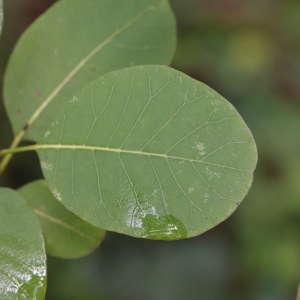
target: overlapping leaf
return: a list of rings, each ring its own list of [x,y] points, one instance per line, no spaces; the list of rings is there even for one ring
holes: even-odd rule
[[[71,98],[53,120],[43,139],[36,145],[44,175],[54,196],[69,209],[85,220],[98,227],[138,237],[169,240],[195,236],[211,228],[230,216],[245,196],[250,188],[257,159],[256,147],[252,135],[244,122],[232,105],[209,87],[171,68],[160,66],[140,66],[126,69],[110,73],[91,83]]]
[[[44,299],[46,287],[46,257],[41,227],[38,219],[22,197],[15,191],[5,188],[1,188],[0,191],[0,299],[31,299],[38,300]]]
[[[175,46],[175,25],[174,18],[167,0],[130,0],[126,1],[112,0],[66,0],[57,2],[28,29],[19,41],[10,58],[4,81],[4,101],[14,132],[18,139],[23,138],[38,140],[49,125],[52,118],[61,107],[63,102],[89,82],[110,71],[135,65],[159,63],[166,64],[170,62]]]
[[[47,254],[63,258],[77,258],[89,253],[97,247],[102,241],[105,235],[105,231],[99,228],[93,226],[87,223],[72,213],[56,200],[49,190],[47,185],[44,180],[40,180],[28,184],[19,189],[19,192],[33,208],[41,223],[45,241]]]

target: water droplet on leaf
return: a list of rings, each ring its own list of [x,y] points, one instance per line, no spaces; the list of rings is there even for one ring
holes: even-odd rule
[[[161,217],[155,216],[157,215],[147,214],[143,221],[143,226],[144,230],[143,237],[150,239],[157,240],[174,240],[183,239],[187,237],[187,231],[183,223],[175,217],[169,214]]]

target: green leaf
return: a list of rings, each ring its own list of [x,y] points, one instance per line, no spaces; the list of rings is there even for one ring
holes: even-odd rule
[[[4,80],[4,92],[5,104],[15,135],[36,141],[42,137],[54,116],[62,106],[63,102],[89,82],[110,71],[135,65],[146,64],[169,64],[175,48],[175,21],[167,0],[132,0],[128,1],[112,0],[64,0],[56,3],[26,31],[19,41],[10,59]]]
[[[54,196],[68,208],[80,217],[98,227],[134,236],[155,239],[179,239],[198,235],[213,227],[230,216],[245,196],[250,188],[257,159],[256,145],[249,130],[240,116],[230,103],[206,85],[170,68],[161,66],[142,66],[125,69],[107,74],[88,85],[72,98],[56,116],[47,132],[47,137],[41,140],[35,148],[39,155],[44,175]]]
[[[16,192],[7,188],[0,188],[0,281],[0,291],[1,299],[44,299],[46,288],[46,257],[41,227],[38,219],[22,197]]]
[[[105,235],[105,231],[89,224],[79,218],[68,210],[55,199],[44,180],[40,180],[28,184],[22,187],[18,190],[19,192],[33,208],[41,223],[45,241],[47,254],[63,258],[77,258],[86,255],[99,246]]]

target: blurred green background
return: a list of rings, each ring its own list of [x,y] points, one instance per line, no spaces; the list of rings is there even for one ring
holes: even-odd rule
[[[300,0],[170,0],[178,23],[178,46],[172,66],[209,85],[232,103],[243,117],[253,134],[258,146],[259,160],[252,189],[237,211],[226,221],[199,237],[173,242],[162,242],[137,239],[109,232],[103,245],[92,254],[79,260],[69,261],[48,257],[48,283],[47,300],[77,300],[119,299],[126,300],[239,299],[276,300],[295,299],[300,276],[300,58]],[[2,78],[9,55],[16,41],[29,24],[49,7],[55,0],[4,0],[5,20],[0,45],[0,78],[2,95]],[[35,152],[15,156],[5,173],[0,179],[0,186],[18,187],[27,182],[42,177]],[[12,132],[1,99],[0,104],[0,148],[7,148],[12,139]]]

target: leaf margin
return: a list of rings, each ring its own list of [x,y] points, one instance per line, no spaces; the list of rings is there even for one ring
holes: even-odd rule
[[[243,198],[245,197],[249,190],[251,186],[253,178],[253,172],[256,166],[257,160],[257,151],[255,143],[252,135],[249,129],[246,125],[241,117],[231,104],[217,93],[206,86],[203,92],[209,95],[218,95],[218,97],[227,103],[229,109],[233,111],[238,118],[239,122],[244,126],[247,133],[247,137],[251,142],[252,156],[254,156],[254,160],[251,164],[251,170],[247,171],[247,172],[251,173],[250,177],[247,179],[248,181],[244,188],[244,194]],[[194,232],[190,231],[187,237],[190,237],[198,235],[215,226],[226,219],[230,216],[243,199],[238,200],[234,200],[235,204],[226,215],[225,217],[218,218],[218,223],[213,225],[208,228],[206,228],[200,232]],[[100,82],[106,76],[116,74],[119,72],[126,72],[126,70],[137,68],[141,69],[150,68],[160,68],[166,70],[170,70],[172,69],[164,66],[156,66],[153,65],[149,66],[142,66],[130,68],[125,69],[107,74],[101,77],[97,80],[93,82],[88,85],[89,89],[96,81]],[[41,161],[43,161],[43,157],[46,157],[40,153],[44,150],[42,149],[47,149],[47,144],[43,145],[48,138],[48,136],[41,140],[35,148],[37,151]],[[143,233],[136,234],[125,232],[122,230],[116,230],[116,228],[105,228],[102,224],[102,227],[106,229],[111,231],[115,231],[131,235],[138,237],[145,237]],[[58,200],[62,201],[62,196],[58,190],[52,186],[52,191]],[[180,77],[180,82],[184,80],[184,78],[189,78],[188,76],[178,71],[174,70],[179,74],[182,74],[178,78]],[[64,147],[69,149],[74,149],[76,148],[75,144],[72,145]],[[117,153],[124,152],[129,152],[118,149],[113,151]],[[69,102],[65,107],[69,107],[73,105],[71,99],[71,105]],[[224,200],[232,200],[230,199],[220,197],[224,203]],[[44,174],[47,180],[47,172],[43,169]],[[79,215],[84,219],[89,222],[83,215]],[[106,150],[103,146],[98,150]],[[79,98],[80,91],[75,98]],[[50,148],[56,148],[53,144]],[[144,153],[144,155],[148,155],[150,153]],[[77,210],[76,214],[81,214]],[[142,154],[137,151],[136,154]],[[202,216],[205,225],[204,218],[202,214]],[[153,155],[156,156],[163,156],[161,155]],[[93,150],[92,147],[91,147],[90,151]],[[208,176],[214,176],[213,172],[213,174]],[[234,186],[232,182],[229,183]],[[212,106],[216,105],[211,103]],[[82,149],[86,148],[85,145]],[[190,78],[190,80],[196,81],[194,80]],[[246,161],[249,158],[245,158]],[[74,205],[71,209],[74,209]],[[63,109],[60,113],[62,114]],[[232,139],[236,136],[234,135]],[[94,222],[93,224],[97,226]],[[68,108],[65,110],[68,111]],[[52,127],[51,131],[54,128]],[[57,148],[60,148],[58,145]],[[212,172],[210,169],[209,172]],[[235,133],[238,134],[239,132]],[[56,120],[57,122],[57,117]],[[160,216],[163,217],[165,216]]]

